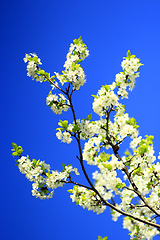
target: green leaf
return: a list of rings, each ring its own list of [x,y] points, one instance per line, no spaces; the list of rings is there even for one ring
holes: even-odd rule
[[[17,144],[12,142],[12,147],[13,147],[12,151],[16,151],[17,147]]]
[[[18,166],[19,164],[18,160],[16,160],[16,163],[18,163],[14,166]]]
[[[127,185],[124,183],[119,183],[115,186],[117,189],[121,189]]]
[[[73,42],[74,44],[79,45],[80,44],[85,45],[82,40],[82,39],[81,35],[78,39],[74,39]]]
[[[112,170],[112,165],[110,164],[102,163],[102,165],[110,171]]]
[[[56,130],[60,130],[63,131],[65,129],[63,128],[56,128]]]
[[[92,96],[97,99],[98,99],[98,95],[90,95]]]
[[[50,90],[50,93],[49,91],[48,96],[52,95],[52,90]]]
[[[131,155],[128,149],[127,149],[124,154],[127,156],[130,156]]]
[[[79,205],[79,200],[77,200],[76,203],[76,205]]]
[[[65,129],[63,128],[56,128],[56,130],[60,130],[63,131]]]
[[[151,136],[145,135],[146,139],[148,143],[149,144],[153,144],[153,142],[154,136],[150,135]]]
[[[133,126],[133,128],[137,128],[136,129],[140,126],[138,126],[136,120],[133,118],[128,118],[130,119],[126,121],[126,123]]]
[[[98,236],[98,240],[103,240],[101,236]]]
[[[42,189],[42,190],[44,194],[48,194],[49,192],[49,190],[45,188],[46,189]]]
[[[70,192],[68,193],[73,193],[73,189],[70,189],[66,191]]]
[[[40,70],[36,72],[40,75],[46,74],[45,73],[45,71],[44,70]]]
[[[140,229],[140,228],[137,224],[136,227],[137,233],[139,233]]]
[[[38,59],[35,55],[34,57],[33,55],[32,60],[38,63]]]
[[[100,236],[98,236],[98,240],[107,240],[107,237],[106,236],[103,238]]]
[[[17,150],[17,154],[20,155],[21,155],[21,154],[23,151],[22,147],[20,146],[18,146]]]
[[[37,160],[36,159],[32,159],[33,162],[36,166]]]
[[[68,125],[68,120],[63,120],[65,121],[59,120],[61,121],[57,124],[60,126],[64,128],[65,129],[67,129]]]
[[[82,43],[83,43],[81,35],[78,39],[79,42]]]
[[[74,132],[76,132],[80,130],[80,128],[79,124],[78,124],[74,125],[74,126],[72,130]]]
[[[43,170],[43,173],[46,173],[46,169],[45,169],[44,165],[41,165],[41,170]]]
[[[63,168],[65,169],[66,165],[67,164],[62,163]]]
[[[52,174],[48,172],[47,174],[46,172],[46,176],[49,178]]]
[[[123,59],[129,59],[137,57],[135,55],[131,55],[131,54],[130,50],[128,50],[125,58],[124,56]]]
[[[105,162],[108,161],[111,156],[110,154],[107,154],[103,151],[100,155],[100,160],[101,162]]]
[[[20,156],[23,151],[22,147],[21,146],[17,146],[17,144],[13,143],[12,144],[13,149],[10,150],[13,151],[12,156]]]
[[[78,192],[78,186],[77,185],[73,185],[75,186],[73,187],[76,192]]]
[[[130,58],[131,57],[131,53],[129,49],[127,52],[127,58]]]
[[[105,84],[107,85],[102,85],[103,88],[108,92],[110,89],[110,85]]]
[[[17,152],[13,152],[12,155],[13,156],[18,156]]]
[[[149,147],[145,145],[141,145],[138,149],[139,153],[141,156],[146,152],[147,152],[148,148]]]
[[[78,44],[79,43],[77,39],[74,39],[73,42],[74,44]]]
[[[44,76],[47,78],[50,78],[50,74],[46,72],[44,72]]]
[[[152,181],[153,182],[148,182],[147,185],[146,185],[149,190],[152,189],[153,185],[154,187],[154,182]]]
[[[86,119],[87,120],[89,120],[89,122],[92,118],[92,113],[88,115]]]
[[[132,172],[133,177],[136,175],[141,175],[142,168],[141,170],[140,166],[139,168],[135,169],[133,173]]]

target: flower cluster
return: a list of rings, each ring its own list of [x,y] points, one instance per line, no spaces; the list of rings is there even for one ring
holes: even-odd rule
[[[132,90],[135,85],[135,80],[138,76],[139,78],[139,67],[143,65],[143,64],[140,63],[140,59],[136,58],[136,56],[135,55],[131,55],[130,51],[127,52],[127,57],[124,57],[124,59],[121,64],[122,68],[123,68],[123,72],[116,74],[116,78],[115,80],[117,85],[119,89],[117,94],[123,98],[128,98],[127,86],[128,88],[129,86],[129,90],[133,91]]]
[[[62,132],[60,129],[56,134],[57,138],[63,142],[65,143],[69,143],[67,144],[71,143],[72,140],[71,135],[70,133],[66,131]]]
[[[30,54],[25,54],[25,58],[23,58],[24,62],[27,63],[28,61],[27,70],[27,76],[32,77],[33,81],[35,79],[36,81],[43,82],[44,80],[44,76],[41,74],[39,74],[38,67],[38,66],[42,64],[41,61],[40,57],[39,59],[38,56],[34,53],[28,53]]]
[[[108,133],[107,130],[106,125],[106,121],[105,119],[101,119],[97,121],[94,122],[92,136],[90,136],[89,140],[85,144],[83,152],[83,156],[84,160],[86,160],[88,164],[95,165],[97,164],[98,159],[97,155],[104,146],[106,149],[113,148],[110,144],[106,139],[106,131],[108,135],[108,136],[111,140],[113,145],[122,142],[128,135],[132,140],[133,138],[132,145],[139,142],[137,142],[137,139],[139,139],[138,134],[138,129],[137,131],[138,126],[135,119],[133,118],[129,118],[128,114],[126,113],[122,114],[121,116],[117,110],[117,113],[114,117],[114,123],[110,120],[108,123]],[[124,113],[124,109],[123,107],[123,111]]]
[[[72,173],[73,175],[73,173],[77,175],[79,175],[79,173],[77,169],[78,168],[72,168],[72,165],[65,166],[67,165],[63,164],[64,170],[63,168],[62,172],[55,171],[51,171],[53,172],[47,175],[48,177],[46,181],[46,184],[48,188],[57,189],[55,188],[60,187],[64,185],[64,183],[67,183],[67,179],[70,175]]]
[[[55,72],[55,75],[62,85],[66,82],[68,82],[72,84],[74,90],[79,90],[80,87],[83,86],[86,81],[85,79],[85,75],[83,69],[80,65],[79,63],[83,60],[89,55],[89,51],[88,51],[86,46],[83,42],[81,37],[78,39],[76,39],[72,42],[74,43],[70,45],[69,51],[66,58],[68,58],[67,59],[64,65],[65,70],[62,73],[64,74],[60,75],[60,74]]]
[[[123,222],[123,227],[124,229],[128,229],[131,232],[130,237],[131,235],[131,239],[145,239],[151,240],[154,236],[158,235],[159,231],[155,228],[148,226],[143,223],[138,222],[138,223],[134,221],[130,218],[128,217],[124,217]],[[142,215],[139,215],[137,212],[137,217],[143,218],[142,217]],[[144,237],[145,235],[145,238]]]
[[[94,112],[101,116],[105,115],[105,111],[111,106],[116,106],[118,103],[118,97],[113,91],[116,86],[115,84],[111,85],[105,85],[99,90],[97,95],[91,95],[94,96],[93,108]]]
[[[99,90],[97,95],[91,95],[94,97],[93,108],[94,112],[101,116],[104,116],[106,112],[106,108],[108,110],[111,105],[113,107],[119,105],[118,101],[120,96],[123,98],[128,98],[127,86],[131,90],[132,90],[135,84],[135,80],[139,75],[139,68],[142,64],[140,63],[140,59],[136,58],[135,55],[131,55],[129,50],[127,53],[127,57],[123,57],[126,59],[122,61],[121,65],[123,69],[123,72],[116,74],[116,78],[114,82],[110,85],[105,85]],[[118,89],[117,93],[115,92],[116,88],[117,87],[118,87]]]
[[[56,188],[64,185],[64,183],[67,183],[67,179],[72,175],[74,174],[79,175],[77,168],[73,168],[72,165],[65,166],[67,165],[63,164],[63,169],[61,172],[55,171],[50,171],[50,165],[45,163],[46,162],[34,159],[30,160],[28,154],[27,157],[23,156],[20,156],[19,152],[20,153],[24,152],[23,151],[21,146],[18,146],[14,143],[12,143],[13,148],[12,151],[13,151],[12,155],[14,156],[18,155],[20,158],[16,161],[19,169],[22,174],[25,174],[26,178],[30,181],[33,182],[32,187],[33,187],[32,191],[32,195],[38,198],[43,199],[47,199],[52,198],[54,190]]]
[[[90,138],[85,144],[83,152],[83,159],[86,160],[89,165],[96,165],[97,159],[97,154],[100,150],[101,149],[101,145],[99,144],[101,144],[103,140],[101,136],[95,137],[97,136]]]
[[[83,208],[87,208],[88,210],[92,210],[92,211],[97,213],[98,214],[102,213],[106,208],[105,204],[104,206],[100,199],[95,193],[94,191],[86,189],[87,188],[77,186],[75,185],[73,189],[68,190],[68,191],[73,194],[70,196],[72,200],[72,202],[76,202],[76,204],[77,204],[83,207]]]
[[[77,121],[77,125],[79,128],[80,134],[80,138],[84,140],[88,139],[92,137],[96,134],[97,134],[99,130],[99,126],[97,125],[95,121],[89,121],[92,119],[89,119],[90,118],[88,117],[92,115],[89,115],[88,114],[87,119],[81,119],[83,120],[78,119]]]
[[[76,62],[80,62],[85,59],[89,54],[89,50],[88,52],[87,47],[83,42],[81,37],[78,38],[80,39],[76,39],[72,41],[74,42],[70,44],[69,52],[68,53],[66,59],[67,57],[66,63],[65,61],[64,67],[67,69],[71,68],[73,63]]]
[[[47,188],[46,181],[47,177],[47,173],[50,172],[50,165],[45,163],[46,162],[34,159],[31,161],[29,158],[29,156],[25,157],[26,156],[22,156],[18,161],[17,159],[17,164],[19,169],[22,174],[25,174],[26,178],[32,182],[33,182],[32,187],[33,187],[32,194],[32,195],[40,198],[41,199],[47,199],[52,197],[53,195],[53,189],[52,191]]]
[[[62,111],[67,111],[70,105],[69,106],[69,101],[67,100],[63,94],[58,94],[60,95],[54,94],[52,94],[52,91],[50,91],[46,99],[46,103],[51,109],[54,113],[58,114],[62,114]]]
[[[76,123],[70,124],[69,125],[67,120],[61,121],[58,124],[62,127],[56,129],[58,130],[56,134],[57,138],[63,142],[69,143],[73,140],[72,139],[71,137],[76,136],[79,132],[80,139],[81,139],[85,140],[90,138],[94,136],[94,134],[98,134],[99,126],[94,121],[90,121],[91,119],[91,114],[87,116],[87,119],[81,119],[83,120],[78,119],[77,118]]]
[[[128,116],[128,113],[124,113],[124,114],[120,116],[116,114],[114,118],[114,123],[110,122],[110,124],[109,125],[111,134],[119,141],[120,141],[128,136],[129,136],[133,139],[137,139],[139,133],[137,129],[139,126],[135,123],[137,123],[135,119]]]

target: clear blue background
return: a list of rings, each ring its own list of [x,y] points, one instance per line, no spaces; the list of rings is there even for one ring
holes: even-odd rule
[[[46,105],[45,100],[50,88],[49,83],[37,83],[26,76],[26,65],[22,60],[26,52],[36,52],[42,60],[43,68],[53,74],[54,71],[61,72],[70,43],[81,35],[91,54],[82,64],[87,78],[87,83],[74,96],[74,102],[77,118],[83,118],[92,112],[92,99],[91,94],[96,94],[102,84],[110,84],[115,79],[115,74],[121,71],[120,63],[129,48],[133,54],[140,58],[144,66],[140,68],[140,77],[133,92],[129,94],[129,99],[124,101],[127,111],[131,117],[135,117],[140,127],[140,133],[143,137],[147,134],[155,135],[154,146],[156,157],[160,149],[160,79],[159,75],[160,63],[160,0],[111,0],[87,0],[76,1],[72,0],[46,0],[10,1],[2,0],[0,8],[1,32],[0,44],[1,50],[0,66],[1,90],[0,96],[1,100],[1,157],[1,195],[0,199],[1,203],[1,240],[15,240],[40,240],[44,239],[51,240],[96,240],[99,236],[108,236],[108,240],[129,239],[128,231],[123,229],[121,217],[116,223],[111,220],[109,208],[102,214],[98,216],[94,213],[83,209],[72,202],[67,191],[71,186],[56,189],[53,199],[42,201],[31,196],[31,183],[19,171],[11,154],[11,143],[15,142],[23,146],[25,155],[29,154],[30,158],[40,159],[50,163],[53,170],[62,170],[62,162],[67,164],[72,163],[75,167],[79,167],[76,157],[78,150],[76,142],[69,145],[61,143],[55,136],[55,131],[59,118],[72,120],[70,111],[59,117],[53,113]],[[89,166],[88,170],[90,177],[93,168]],[[87,183],[81,177],[80,182]],[[93,115],[96,120],[98,117]],[[155,240],[159,239],[158,235]]]

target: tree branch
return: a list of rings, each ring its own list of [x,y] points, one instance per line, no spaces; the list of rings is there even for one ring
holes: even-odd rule
[[[128,179],[132,186],[134,190],[134,191],[144,203],[149,209],[157,215],[160,216],[160,212],[155,209],[150,205],[146,199],[138,189],[133,180],[130,173],[129,173],[127,168],[124,164],[124,168],[122,169],[125,173],[127,175]],[[119,156],[118,152],[116,152],[114,151],[115,156],[117,157],[119,161],[122,161],[121,157]]]
[[[92,188],[79,183],[75,182],[70,179],[70,181],[61,180],[61,182],[67,183],[71,183],[78,186],[83,187],[87,189],[92,190]]]
[[[81,165],[82,170],[86,178],[86,179],[91,187],[91,191],[92,189],[99,197],[104,205],[108,206],[114,210],[125,216],[131,217],[133,219],[143,223],[154,227],[158,229],[160,229],[160,225],[148,221],[137,217],[129,213],[123,211],[119,209],[114,205],[105,200],[101,195],[96,189],[90,180],[85,169],[83,162],[83,158],[81,146],[80,141],[80,135],[78,132],[78,137],[76,138],[78,145],[79,150],[80,158],[77,156],[78,159]],[[138,189],[134,183],[131,177],[130,175],[129,180],[131,183],[133,187],[134,185],[134,190],[137,194],[148,207],[154,212],[158,215],[156,210],[151,207],[146,200],[138,190]],[[112,143],[110,139],[109,139],[113,150],[117,158],[121,161],[123,161],[122,160],[119,155],[117,151],[119,150],[114,149],[114,145]],[[74,120],[75,124],[76,124],[76,118],[75,113],[71,99],[71,96],[69,99],[71,107]],[[125,171],[127,175],[128,177],[129,175],[128,171],[125,165]],[[108,119],[107,122],[108,124]]]

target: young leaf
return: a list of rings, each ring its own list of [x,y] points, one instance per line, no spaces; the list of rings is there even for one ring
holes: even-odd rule
[[[98,96],[96,95],[90,95],[92,96],[97,99],[98,99]]]
[[[92,113],[88,115],[86,119],[87,120],[89,120],[90,121],[92,117]]]
[[[68,120],[63,120],[65,121],[59,120],[61,121],[57,124],[60,126],[64,128],[65,129],[67,129],[68,125]]]
[[[12,146],[14,148],[10,150],[15,151],[16,151],[17,147],[17,144],[12,142]]]
[[[127,58],[130,58],[131,57],[131,53],[129,49],[127,52]]]
[[[102,165],[110,171],[112,170],[112,165],[110,164],[103,163]]]
[[[124,183],[118,183],[115,187],[119,189],[121,189],[127,185]]]
[[[107,237],[104,237],[103,240],[107,240]]]
[[[103,240],[101,236],[98,236],[98,240]]]
[[[67,190],[69,193],[73,193],[73,191],[74,190],[71,189]]]
[[[111,155],[110,154],[106,154],[104,151],[100,154],[100,158],[101,162],[105,162],[108,161]]]
[[[13,156],[18,156],[17,152],[13,152],[12,155]]]
[[[74,132],[76,132],[80,130],[80,128],[79,124],[78,124],[74,125],[74,126],[72,130]]]
[[[66,165],[67,164],[62,163],[63,169],[65,169]]]
[[[146,152],[147,152],[148,148],[146,145],[141,145],[138,149],[139,153],[141,156]]]

